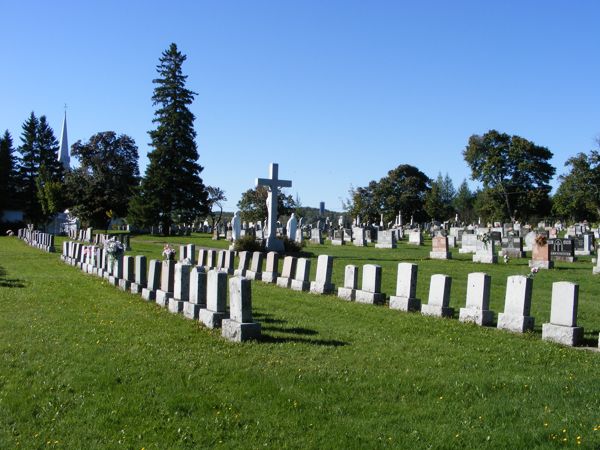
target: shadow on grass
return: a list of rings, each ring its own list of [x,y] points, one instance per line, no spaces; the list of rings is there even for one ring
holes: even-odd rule
[[[17,288],[21,288],[25,287],[23,280],[17,279],[6,278],[6,274],[7,274],[6,270],[4,267],[0,266],[0,287]]]
[[[259,342],[266,343],[298,343],[314,345],[322,346],[326,346],[337,347],[350,345],[346,342],[335,340],[310,339],[306,339],[297,337],[284,337],[274,336],[262,334],[258,340]]]
[[[336,340],[315,339],[299,336],[318,336],[319,333],[315,330],[301,327],[296,327],[274,326],[287,323],[286,320],[274,318],[272,314],[266,313],[254,313],[253,315],[256,320],[263,324],[262,329],[264,331],[269,331],[286,334],[297,335],[295,336],[275,336],[267,334],[262,334],[258,341],[266,343],[304,343],[312,345],[337,347],[342,346],[349,345],[349,343]],[[264,324],[271,324],[266,326]]]
[[[287,323],[287,321],[282,319],[275,319],[272,314],[264,313],[259,313],[255,312],[254,311],[253,316],[258,322],[272,324],[282,324]]]
[[[286,328],[282,327],[265,326],[261,328],[264,330],[273,331],[284,333],[287,333],[301,335],[317,335],[318,333],[317,331],[309,329],[298,327]]]

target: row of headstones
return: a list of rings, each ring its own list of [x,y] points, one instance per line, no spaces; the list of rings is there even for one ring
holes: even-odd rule
[[[28,228],[20,228],[17,234],[19,238],[26,242],[29,245],[47,252],[55,252],[54,241],[54,235],[49,233],[42,232]]]
[[[452,277],[441,274],[431,275],[428,304],[423,304],[416,296],[418,265],[410,263],[399,263],[397,273],[396,295],[389,297],[389,309],[420,312],[425,316],[452,317],[455,310],[449,306]],[[583,337],[583,328],[576,325],[579,290],[579,285],[568,282],[554,282],[552,288],[551,311],[550,322],[542,325],[542,339],[552,341],[571,346],[579,345]],[[533,329],[534,319],[530,314],[533,280],[525,276],[515,275],[507,278],[504,313],[498,314],[497,328],[522,333]],[[382,269],[380,265],[366,264],[363,268],[361,289],[358,289],[358,266],[348,264],[345,268],[344,286],[338,289],[337,296],[345,300],[371,304],[385,304],[386,295],[381,290]],[[489,326],[493,323],[494,313],[489,309],[491,277],[484,273],[469,273],[467,284],[466,307],[460,308],[459,320],[465,322],[473,322],[481,326]]]
[[[92,242],[96,245],[105,245],[106,242],[114,239],[122,243],[126,251],[131,250],[130,243],[130,235],[126,233],[110,234],[105,234],[99,233],[95,235],[94,234],[94,238],[87,242]]]
[[[423,245],[423,237],[421,231],[416,229],[406,231],[401,227],[384,230],[383,229],[377,230],[368,230],[362,227],[354,227],[350,229],[337,229],[332,231],[331,240],[332,245],[345,245],[350,242],[352,245],[361,247],[366,245],[371,242],[376,242],[375,248],[397,248],[397,243],[404,238],[406,233],[408,236],[408,244],[413,245]],[[314,243],[323,244],[321,232],[317,229],[312,229],[311,242]],[[455,246],[455,240],[451,239],[451,244]],[[376,231],[376,238],[373,238],[373,233]]]
[[[197,261],[191,257],[195,252],[195,244],[180,247],[180,258],[208,269],[214,268],[221,271],[254,280],[258,280],[268,283],[275,283],[279,286],[302,291],[309,291],[320,294],[332,293],[335,289],[331,282],[333,263],[333,257],[325,255],[319,255],[317,263],[316,279],[312,283],[309,279],[311,260],[307,258],[297,258],[289,255],[284,258],[281,276],[278,272],[279,256],[278,252],[268,252],[265,259],[264,253],[243,251],[238,253],[238,265],[237,269],[232,268],[236,252],[228,250],[199,249]]]
[[[126,250],[130,250],[130,236],[128,233],[106,234],[101,233],[93,234],[93,228],[89,227],[84,230],[82,229],[72,229],[68,230],[68,237],[71,239],[82,242],[91,243],[102,246],[109,240],[115,239],[122,243]]]
[[[331,281],[332,277],[333,257],[326,255],[320,255],[317,262],[317,272],[315,281],[309,283],[310,259],[285,256],[281,276],[277,275],[278,253],[270,252],[267,256],[267,271],[262,272],[263,253],[240,252],[238,269],[234,271],[236,276],[276,283],[281,287],[321,294],[333,293],[335,288]],[[431,280],[428,304],[424,305],[416,298],[417,264],[399,263],[398,268],[396,295],[390,297],[390,308],[408,311],[420,311],[424,314],[445,317],[453,315],[453,309],[449,307],[451,278],[445,275],[433,275]],[[551,322],[543,325],[543,339],[552,340],[567,345],[577,345],[583,335],[583,329],[576,326],[578,295],[578,285],[566,282],[553,283]],[[504,312],[498,315],[498,328],[521,332],[533,329],[534,318],[529,316],[531,301],[532,280],[524,276],[513,276],[508,278]],[[369,264],[363,266],[362,287],[358,289],[358,267],[351,265],[345,267],[344,286],[339,288],[337,293],[340,298],[363,303],[384,304],[386,296],[381,290],[381,266]],[[162,272],[157,260],[151,262],[148,272],[148,284],[146,289],[141,289],[142,296],[147,300],[153,300],[175,312],[183,311],[186,317],[194,318],[198,307],[186,306],[184,300],[169,301],[170,268],[176,266],[174,261],[163,261]],[[467,301],[466,307],[460,309],[460,321],[471,321],[483,326],[492,324],[493,312],[489,310],[490,276],[482,273],[471,273],[468,278]],[[200,249],[197,261],[207,263],[194,268],[187,259],[183,266],[191,268],[190,281],[190,299],[197,298],[194,294],[198,281],[193,271],[228,273],[224,266],[213,270],[211,261],[233,259],[234,252],[221,250],[217,259],[213,249]],[[122,289],[130,289],[134,292],[140,292],[140,286],[145,283],[145,257],[137,256],[134,269],[130,257],[123,257],[123,279],[128,280],[133,276],[135,280],[129,287],[121,280]],[[82,258],[78,248],[83,246],[78,243],[65,243],[62,250],[68,257],[78,261]],[[102,254],[103,248],[90,252],[83,252],[83,264],[90,264],[89,257],[99,250],[98,257],[102,267],[107,267]],[[180,256],[194,255],[194,244],[180,247]]]
[[[174,313],[181,313],[189,319],[198,320],[209,328],[221,328],[223,337],[238,342],[260,337],[262,325],[252,320],[252,297],[250,280],[240,276],[234,276],[229,279],[226,271],[214,269],[207,270],[201,266],[195,266],[187,262],[150,260],[148,264],[146,257],[142,255],[133,256],[125,255],[114,259],[101,247],[84,245],[77,242],[64,242],[61,257],[63,261],[79,268],[84,272],[104,278],[124,291],[140,294],[146,301],[152,301]],[[229,284],[229,313],[227,309],[227,288]]]

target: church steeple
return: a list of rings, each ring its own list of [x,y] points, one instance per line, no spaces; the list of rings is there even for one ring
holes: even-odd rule
[[[65,107],[64,119],[63,121],[61,135],[60,140],[60,144],[58,156],[58,160],[62,163],[65,170],[70,170],[70,159],[68,142],[67,133],[66,106]]]

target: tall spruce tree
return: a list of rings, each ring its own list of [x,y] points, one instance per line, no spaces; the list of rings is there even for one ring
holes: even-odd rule
[[[64,177],[64,171],[62,163],[58,159],[58,153],[59,145],[53,130],[48,123],[45,115],[42,115],[39,120],[37,135],[37,142],[39,150],[40,166],[44,166],[47,175],[52,181],[59,182],[63,181]]]
[[[19,179],[19,203],[24,214],[26,220],[36,225],[40,223],[42,214],[41,206],[38,201],[36,179],[39,173],[40,165],[40,158],[38,140],[39,120],[32,111],[29,117],[22,126],[21,143],[18,150],[21,156],[21,162],[18,173]]]
[[[186,58],[177,48],[176,44],[172,43],[168,50],[164,51],[157,66],[158,78],[154,79],[153,105],[158,106],[153,122],[158,125],[156,129],[149,132],[153,149],[148,155],[149,162],[138,193],[131,201],[129,218],[140,225],[162,224],[163,233],[169,234],[171,224],[175,222],[192,222],[197,216],[208,213],[207,201],[208,195],[200,175],[203,168],[197,162],[199,157],[195,141],[196,134],[193,124],[195,117],[189,109],[196,93],[185,87],[187,76],[182,74],[182,66]]]
[[[2,216],[2,211],[16,207],[17,185],[16,166],[17,162],[14,153],[12,137],[7,129],[4,134],[0,139],[0,219]]]

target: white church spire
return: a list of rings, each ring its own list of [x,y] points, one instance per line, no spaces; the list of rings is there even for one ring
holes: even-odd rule
[[[70,159],[68,142],[67,133],[66,106],[65,105],[65,111],[60,140],[60,144],[58,156],[58,160],[62,163],[66,171],[70,168]]]

